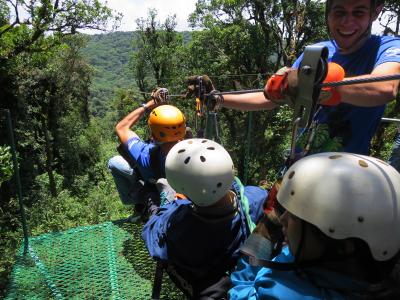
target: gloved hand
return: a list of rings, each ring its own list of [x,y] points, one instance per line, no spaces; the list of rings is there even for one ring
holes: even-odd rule
[[[170,186],[166,178],[159,178],[156,183],[157,190],[159,191],[160,195],[160,205],[163,205],[171,202],[175,200],[176,198],[176,193],[174,189]]]
[[[152,91],[151,96],[155,103],[156,104],[168,103],[169,101],[169,94],[168,89],[164,88],[157,88]]]
[[[296,95],[297,89],[297,70],[286,67],[279,69],[279,70],[267,80],[267,83],[264,88],[264,96],[269,100],[279,105],[289,104],[290,105],[294,105],[294,100]]]
[[[199,82],[201,78],[204,89],[204,93],[206,94],[205,105],[211,110],[215,110],[219,109],[222,104],[224,99],[222,95],[214,95],[217,93],[211,80],[206,74],[202,76],[193,76],[189,77],[187,81],[188,85],[187,89],[186,98],[187,98],[193,95],[198,98],[199,94]]]
[[[335,87],[325,87],[321,89],[321,90],[319,98],[320,102],[318,102],[322,105],[331,106],[338,105],[341,101],[341,96],[339,92],[337,91]],[[325,83],[330,82],[341,81],[343,80],[345,76],[345,72],[343,68],[338,64],[333,62],[329,62],[328,65],[328,70],[327,75],[323,82]]]
[[[215,89],[211,80],[207,75],[202,75],[204,76],[192,76],[188,77],[187,82],[188,86],[187,87],[186,99],[187,98],[193,95],[196,97],[199,95],[199,82],[201,78],[205,90],[203,91],[207,94],[215,90]]]

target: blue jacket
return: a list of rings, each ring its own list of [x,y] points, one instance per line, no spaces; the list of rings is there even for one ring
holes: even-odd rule
[[[246,258],[240,258],[236,271],[232,273],[231,278],[233,287],[229,292],[230,300],[249,299],[270,299],[291,300],[332,299],[349,299],[345,296],[347,291],[353,292],[367,290],[368,283],[353,279],[348,276],[317,267],[313,267],[302,270],[294,271],[281,271],[263,267],[256,267],[252,266],[248,263]],[[281,253],[272,261],[283,262],[293,262],[294,258],[289,251],[288,247],[284,247]]]
[[[150,218],[143,228],[142,237],[151,256],[167,262],[175,267],[180,275],[190,282],[201,281],[205,279],[211,280],[223,276],[235,266],[240,254],[238,250],[250,233],[249,228],[239,195],[238,187],[235,182],[232,187],[238,197],[238,212],[232,217],[213,220],[204,219],[195,213],[192,203],[188,200],[177,200],[160,207],[158,213]],[[263,189],[253,186],[246,186],[243,193],[248,197],[250,218],[256,223],[263,214],[263,205],[268,193]]]

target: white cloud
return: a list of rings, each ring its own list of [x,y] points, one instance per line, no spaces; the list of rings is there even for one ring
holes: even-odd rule
[[[121,26],[116,30],[121,31],[132,31],[136,29],[136,18],[147,18],[148,10],[153,8],[158,11],[158,20],[163,21],[169,16],[176,15],[177,26],[175,30],[179,31],[188,30],[190,29],[187,21],[189,14],[195,10],[195,6],[196,0],[119,0],[107,0],[107,6],[123,14],[124,16],[121,22]]]

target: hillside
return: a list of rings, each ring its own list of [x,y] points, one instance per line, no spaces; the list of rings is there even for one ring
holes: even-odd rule
[[[112,98],[114,90],[118,88],[129,88],[135,85],[132,75],[129,69],[129,61],[133,51],[135,51],[134,44],[132,41],[135,36],[135,32],[112,32],[114,33],[92,35],[88,36],[88,41],[87,45],[83,50],[84,55],[87,57],[89,62],[95,70],[92,82],[91,89],[90,105],[93,115],[103,115],[108,109],[109,102]]]
[[[87,35],[88,41],[87,46],[83,49],[83,53],[95,70],[93,77],[91,86],[90,107],[92,114],[99,116],[103,116],[109,108],[110,101],[113,96],[114,90],[120,88],[124,89],[131,88],[136,86],[133,75],[129,69],[129,62],[133,52],[136,51],[134,40],[138,34],[135,32],[113,32],[106,34]],[[191,36],[190,32],[182,32],[184,44],[190,40]]]

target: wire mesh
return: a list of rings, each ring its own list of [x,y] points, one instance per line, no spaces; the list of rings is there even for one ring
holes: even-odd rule
[[[10,284],[5,299],[145,299],[150,299],[155,268],[155,262],[150,258],[142,240],[140,236],[142,225],[138,224],[125,223],[118,225],[109,222],[101,224],[76,228],[61,232],[41,235],[29,238],[29,250],[27,255],[23,256],[23,246],[21,248],[12,272]],[[185,299],[183,295],[164,274],[161,299]]]

